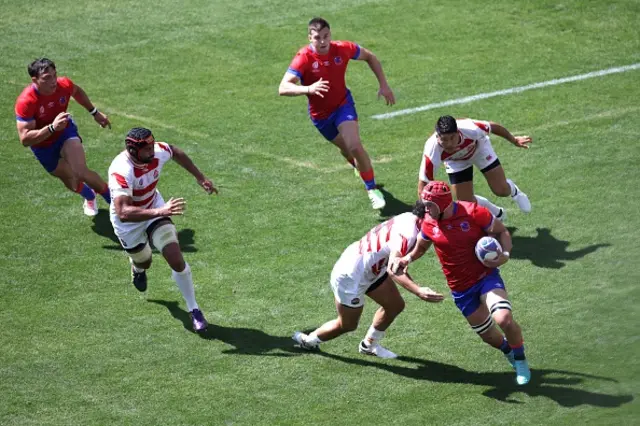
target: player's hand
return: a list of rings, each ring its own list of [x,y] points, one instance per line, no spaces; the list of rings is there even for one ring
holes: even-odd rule
[[[444,301],[444,296],[434,291],[428,287],[421,287],[418,291],[417,296],[421,299],[427,302],[436,303]]]
[[[71,117],[71,114],[67,112],[61,112],[55,117],[53,122],[52,123],[53,127],[55,131],[59,131],[65,129]]]
[[[322,97],[320,98],[324,98],[323,92],[324,93],[328,92],[329,88],[329,82],[320,78],[321,79],[317,81],[309,86],[308,85],[309,91],[307,92],[311,95],[316,95]]]
[[[99,111],[94,115],[94,120],[103,128],[107,127],[111,130],[111,124],[107,116],[103,112]]]
[[[518,147],[527,149],[529,148],[529,144],[532,142],[532,138],[529,136],[517,136],[515,137],[515,141],[513,144]]]
[[[183,215],[184,211],[186,207],[186,201],[182,198],[171,198],[162,208],[163,212],[166,216]]]
[[[400,276],[407,272],[406,271],[410,262],[406,256],[404,257],[397,257],[390,259],[387,269],[389,273],[393,275]]]
[[[391,89],[388,85],[385,85],[381,86],[378,92],[378,100],[381,96],[385,98],[386,105],[390,106],[395,104],[395,97],[392,90]]]
[[[218,194],[218,190],[211,180],[210,180],[205,177],[201,180],[197,181],[200,186],[209,194],[213,193]]]
[[[490,268],[497,268],[503,265],[509,260],[509,256],[504,255],[504,253],[500,252],[500,254],[497,259],[491,260],[486,260],[482,263],[486,266]]]

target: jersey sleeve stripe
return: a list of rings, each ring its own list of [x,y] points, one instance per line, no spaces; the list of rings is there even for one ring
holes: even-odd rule
[[[491,227],[493,224],[494,220],[495,220],[493,216],[492,216],[490,221],[488,225],[482,228],[482,229],[486,231],[491,228]]]
[[[28,118],[17,116],[16,115],[16,119],[17,121],[26,122],[34,121],[35,119],[34,117]]]
[[[361,50],[360,46],[356,44],[356,50],[354,54],[351,59],[356,60],[359,58]]]
[[[431,240],[422,230],[421,232],[421,236],[425,239],[431,241]]]
[[[302,78],[302,74],[297,70],[294,69],[290,67],[287,70],[287,72],[296,76],[301,79]]]
[[[113,173],[112,175],[113,175],[119,185],[123,188],[129,188],[129,187],[125,178],[121,175],[117,173]]]

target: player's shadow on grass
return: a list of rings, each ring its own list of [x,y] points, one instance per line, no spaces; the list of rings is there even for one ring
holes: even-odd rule
[[[380,210],[380,217],[381,221],[387,220],[389,218],[403,213],[412,211],[413,207],[413,204],[408,204],[394,197],[393,194],[384,189],[383,185],[379,185],[378,188],[383,194],[385,199],[386,204],[384,208]]]
[[[560,240],[551,235],[551,230],[548,228],[536,228],[537,235],[534,237],[521,236],[517,235],[518,228],[514,227],[508,227],[512,237],[514,249],[512,253],[511,257],[517,259],[527,259],[531,261],[533,265],[544,268],[559,269],[565,266],[565,261],[572,261],[594,252],[600,248],[611,246],[607,243],[594,244],[575,251],[568,251],[569,241]]]
[[[416,380],[423,380],[440,383],[447,383],[477,385],[491,388],[482,393],[486,396],[503,402],[516,403],[522,403],[509,397],[513,394],[524,393],[532,397],[543,396],[553,400],[563,407],[574,407],[585,404],[593,406],[609,408],[618,407],[633,400],[633,395],[610,395],[575,388],[570,386],[582,384],[586,378],[617,383],[617,380],[582,373],[550,369],[533,369],[531,380],[528,385],[522,386],[515,385],[515,372],[481,372],[469,371],[456,366],[417,358],[400,356],[396,360],[418,365],[414,367],[408,367],[388,363],[384,361],[374,362],[363,359],[350,358],[324,352],[318,352],[322,356],[340,361],[365,367],[373,367]]]
[[[202,339],[218,340],[234,347],[233,349],[223,350],[224,354],[255,355],[285,357],[301,355],[300,351],[294,347],[294,342],[291,337],[273,336],[266,333],[261,330],[248,328],[236,327],[227,327],[220,325],[210,323],[206,331],[198,334]],[[178,306],[178,302],[161,300],[150,299],[147,301],[163,306],[168,309],[172,316],[182,323],[183,327],[194,334],[190,317],[188,312]]]
[[[102,237],[110,239],[115,245],[103,245],[102,248],[109,250],[123,250],[118,239],[114,233],[110,220],[108,210],[100,209],[97,215],[93,219],[92,230],[97,234]],[[195,232],[191,229],[183,229],[178,231],[178,237],[181,249],[185,253],[197,252],[197,248],[194,247],[194,236]]]

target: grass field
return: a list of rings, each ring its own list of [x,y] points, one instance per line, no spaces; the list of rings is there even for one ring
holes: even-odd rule
[[[0,103],[1,107],[0,250],[0,424],[7,425],[196,425],[321,424],[326,425],[637,424],[640,417],[640,310],[639,305],[640,167],[640,69],[383,120],[371,119],[377,114],[621,66],[640,63],[639,4],[636,0],[600,0],[465,2],[346,0],[313,6],[300,0],[155,2],[112,1],[80,3],[68,0],[12,2],[0,0],[2,15]],[[449,296],[441,305],[428,305],[403,291],[408,306],[388,332],[384,344],[402,357],[394,361],[363,357],[356,350],[376,307],[368,303],[359,330],[326,344],[321,353],[301,353],[289,338],[294,330],[314,328],[335,315],[328,278],[342,250],[383,219],[406,210],[415,199],[418,166],[424,143],[439,116],[446,114],[498,121],[514,132],[535,137],[531,150],[518,150],[496,136],[492,140],[507,173],[531,198],[534,211],[525,217],[510,200],[494,198],[477,172],[476,191],[507,207],[514,241],[513,258],[502,271],[524,334],[533,375],[530,385],[517,388],[503,356],[485,345],[468,327]],[[187,261],[192,265],[198,301],[212,325],[203,339],[191,332],[185,305],[167,266],[158,255],[149,274],[149,291],[143,296],[131,286],[127,261],[112,233],[105,204],[95,220],[82,215],[81,199],[47,175],[17,139],[13,109],[15,98],[29,81],[25,65],[43,54],[57,62],[59,74],[70,76],[112,120],[113,130],[101,130],[75,102],[70,109],[78,123],[90,166],[104,177],[129,128],[140,125],[151,128],[158,139],[182,147],[221,188],[219,197],[207,197],[188,174],[174,164],[166,166],[159,188],[165,197],[184,196],[190,205],[186,215],[176,220]],[[347,77],[360,115],[361,133],[390,202],[382,214],[372,211],[361,185],[334,148],[325,142],[308,121],[304,98],[278,98],[277,85],[296,50],[306,42],[306,21],[317,14],[331,21],[334,39],[350,39],[372,50],[381,60],[399,103],[391,109],[376,100],[377,82],[365,63],[351,63]],[[442,291],[447,288],[433,253],[411,267],[416,280]]]

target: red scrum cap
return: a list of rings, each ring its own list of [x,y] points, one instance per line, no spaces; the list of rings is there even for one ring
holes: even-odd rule
[[[421,194],[421,199],[426,205],[431,204],[435,204],[438,208],[440,213],[444,212],[446,208],[450,206],[453,201],[451,190],[447,183],[440,181],[430,181],[424,188]]]

